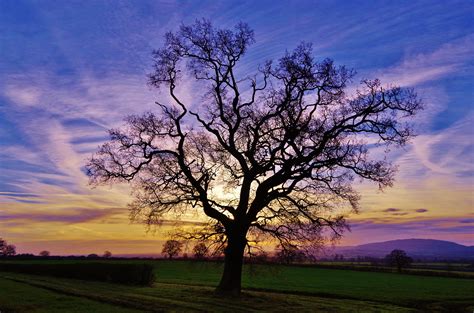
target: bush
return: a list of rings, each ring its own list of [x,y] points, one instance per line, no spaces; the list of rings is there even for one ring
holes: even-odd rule
[[[128,264],[106,263],[82,263],[60,264],[29,264],[7,263],[0,263],[0,271],[15,272],[20,273],[41,275],[57,277],[79,279],[83,280],[102,281],[115,283],[141,285],[151,285],[154,280],[153,266],[149,264]]]

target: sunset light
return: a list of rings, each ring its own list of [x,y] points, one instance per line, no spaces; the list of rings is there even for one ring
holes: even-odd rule
[[[9,258],[88,256],[93,259],[128,258],[166,258],[157,283],[184,283],[188,278],[171,276],[174,258],[214,259],[223,263],[215,277],[195,285],[217,286],[217,294],[239,296],[241,290],[271,290],[270,275],[259,282],[250,281],[244,265],[258,257],[285,263],[289,271],[300,271],[289,263],[309,265],[327,261],[345,271],[348,258],[362,266],[377,266],[382,259],[399,274],[412,264],[449,261],[465,267],[471,278],[452,285],[461,293],[472,288],[472,262],[474,258],[474,2],[467,1],[26,1],[4,0],[0,2],[0,308],[2,313],[2,271],[9,271]],[[429,311],[438,306],[412,306],[418,299],[388,298],[387,303]],[[301,280],[291,291],[329,295],[332,291],[307,289]],[[379,301],[374,290],[374,298],[340,292],[354,300]],[[322,311],[349,312],[341,308],[317,307]],[[426,304],[437,293],[426,287]],[[453,250],[437,249],[448,241]],[[122,308],[142,309],[119,301]],[[57,273],[69,272],[67,261]],[[421,270],[443,270],[441,265],[426,269],[421,265]],[[118,271],[136,271],[125,264]],[[112,267],[110,271],[109,283],[116,279]],[[460,278],[462,274],[438,274]],[[7,260],[2,270],[2,253]],[[433,280],[430,286],[444,285]],[[470,309],[458,303],[456,308]]]

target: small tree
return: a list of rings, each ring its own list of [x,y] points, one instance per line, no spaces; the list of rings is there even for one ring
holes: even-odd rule
[[[208,254],[208,247],[203,243],[199,243],[195,245],[193,249],[193,254],[195,259],[199,259],[201,260],[206,258]]]
[[[111,258],[112,257],[112,253],[109,251],[105,251],[103,255],[103,258]]]
[[[6,243],[8,242],[1,238],[0,239],[0,256],[12,256],[16,254],[16,247],[13,245]]]
[[[167,240],[164,245],[163,248],[162,253],[168,256],[169,259],[171,259],[177,256],[182,250],[182,246],[184,245],[180,242],[176,240]]]
[[[39,256],[44,257],[48,257],[50,256],[50,252],[46,250],[44,250],[40,252],[39,255]]]
[[[99,258],[99,256],[97,254],[93,253],[86,256],[88,257],[86,258],[95,259]]]
[[[3,255],[6,256],[12,256],[16,255],[16,246],[14,245],[9,244],[5,246],[3,250]]]
[[[402,272],[402,268],[409,267],[412,262],[412,258],[408,256],[404,250],[394,249],[390,254],[386,255],[385,259],[388,265],[397,267],[398,272]]]
[[[251,261],[254,263],[264,263],[268,262],[268,253],[263,250],[262,250],[260,251],[259,251],[252,256]]]
[[[305,260],[306,258],[305,253],[297,248],[296,246],[292,245],[287,245],[283,244],[277,247],[278,251],[277,250],[276,256],[277,260],[282,263],[289,264],[296,262],[301,262]]]

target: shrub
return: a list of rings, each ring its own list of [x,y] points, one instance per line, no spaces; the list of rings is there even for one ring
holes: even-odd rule
[[[102,281],[115,283],[141,285],[151,285],[154,280],[153,266],[149,264],[128,264],[106,263],[82,263],[60,264],[29,264],[7,263],[0,263],[0,271],[15,272],[20,273],[41,275],[57,277],[79,279],[83,280]]]

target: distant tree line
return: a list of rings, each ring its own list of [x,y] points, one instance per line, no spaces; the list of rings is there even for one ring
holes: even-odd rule
[[[247,262],[256,263],[275,263],[290,264],[307,262],[315,259],[304,251],[295,246],[287,245],[278,245],[273,253],[270,254],[263,250],[249,254],[245,258]],[[198,242],[191,250],[191,258],[198,260],[222,260],[224,256],[222,246],[214,246],[212,242],[207,244],[203,242]],[[168,259],[175,259],[180,257],[185,259],[189,258],[187,253],[180,254],[183,252],[184,243],[174,239],[172,240],[168,240],[163,244],[162,255]]]
[[[448,265],[453,262],[461,262],[471,264],[467,270],[470,271],[474,268],[474,260],[470,259],[451,260],[431,259],[417,259],[415,260],[404,251],[399,249],[394,250],[382,258],[367,256],[348,257],[341,254],[336,254],[317,258],[306,251],[300,249],[296,246],[290,245],[277,245],[272,253],[262,250],[246,255],[245,259],[246,263],[276,263],[289,265],[292,264],[315,264],[322,265],[327,262],[331,263],[336,262],[341,266],[363,265],[373,267],[394,267],[399,272],[406,268],[411,267],[413,262],[425,262],[430,261],[434,262],[447,263],[443,266],[437,266],[438,269],[447,270],[452,268]],[[223,250],[223,246],[216,246],[212,243],[198,242],[192,247],[190,255],[183,251],[185,246],[184,242],[174,239],[170,239],[165,242],[161,251],[163,256],[168,259],[180,259],[211,260],[222,261],[224,256]],[[18,259],[36,259],[40,258],[55,259],[75,259],[79,260],[84,259],[108,259],[113,258],[113,253],[107,250],[101,255],[94,253],[89,254],[85,256],[54,256],[47,250],[43,250],[37,255],[29,253],[17,254],[15,245],[8,244],[6,240],[0,238],[0,257],[6,257]],[[152,257],[129,257],[126,259],[155,259]],[[332,267],[333,265],[327,264]]]
[[[40,251],[37,256],[31,253],[16,254],[16,246],[12,244],[8,244],[6,240],[0,238],[0,257],[14,257],[18,259],[46,258],[53,259],[74,258],[81,259],[85,258],[92,259],[98,259],[103,258],[107,259],[112,257],[112,253],[108,250],[104,252],[102,256],[100,256],[97,254],[93,253],[86,256],[52,256],[49,250],[44,250]]]
[[[386,268],[390,267],[394,268],[399,272],[406,268],[411,267],[413,262],[423,262],[430,261],[429,259],[415,260],[404,251],[396,248],[384,257],[363,256],[349,257],[342,254],[337,254],[321,257],[317,257],[310,252],[291,245],[277,245],[273,251],[267,251],[261,250],[257,253],[247,254],[244,259],[246,263],[266,263],[293,264],[324,265],[327,261],[329,266],[334,267],[334,264],[338,264],[343,267],[354,267],[355,265],[376,268]],[[185,243],[177,240],[167,240],[163,246],[162,255],[168,259],[184,259],[205,260],[212,260],[223,261],[223,251],[215,247],[210,243],[198,242],[190,250],[190,255],[183,253],[184,249]],[[455,260],[458,262],[473,264],[470,268],[474,268],[474,260],[469,259],[467,260]],[[432,260],[440,262],[449,262],[445,260]],[[446,270],[445,266],[439,269]]]

